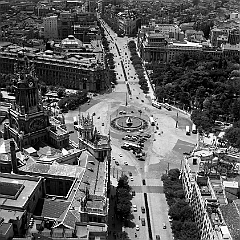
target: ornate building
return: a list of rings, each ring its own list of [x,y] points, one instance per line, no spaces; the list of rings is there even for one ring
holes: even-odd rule
[[[95,126],[95,128],[94,129],[93,116],[93,115],[90,117],[89,113],[86,118],[82,115],[79,120],[79,134],[79,148],[82,149],[86,149],[97,159],[101,161],[103,161],[105,158],[111,154],[110,137],[111,136],[104,136],[99,134]]]
[[[100,162],[107,162],[107,175],[106,179],[107,179],[108,185],[107,187],[109,192],[110,184],[110,179],[111,157],[111,148],[110,131],[108,136],[106,136],[99,134],[95,126],[95,128],[94,129],[93,115],[90,117],[89,113],[86,118],[82,114],[82,117],[79,117],[79,148],[81,149],[85,149]]]
[[[18,60],[14,68],[14,73],[16,80],[15,79],[14,89],[16,100],[11,106],[8,111],[9,117],[9,123],[4,125],[4,139],[13,138],[16,142],[20,150],[28,146],[33,146],[39,142],[42,141],[42,142],[51,143],[54,147],[61,148],[68,146],[69,142],[69,134],[64,130],[58,127],[50,125],[48,113],[43,108],[42,101],[39,93],[38,86],[38,80],[35,73],[34,66],[27,57],[20,53],[18,56]]]

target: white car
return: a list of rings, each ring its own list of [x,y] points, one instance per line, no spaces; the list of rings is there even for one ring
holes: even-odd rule
[[[134,181],[133,177],[130,177],[130,180],[133,181]]]
[[[125,160],[124,165],[128,165],[128,161],[127,163]]]
[[[139,225],[136,225],[136,231],[139,231],[140,229]]]
[[[133,211],[136,212],[137,212],[137,205],[132,205]]]
[[[115,160],[115,157],[112,157],[112,160]]]
[[[122,157],[122,154],[119,154],[120,157]]]

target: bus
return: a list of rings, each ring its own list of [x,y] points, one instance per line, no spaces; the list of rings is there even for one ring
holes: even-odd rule
[[[154,101],[152,102],[152,106],[157,107],[155,108],[161,109],[161,103]]]
[[[140,151],[142,149],[140,145],[128,142],[127,143],[125,142],[123,146],[120,147],[127,150],[133,149],[132,150],[136,151]]]
[[[155,126],[155,122],[153,118],[154,117],[150,117],[149,119],[151,126]]]
[[[192,132],[193,134],[197,134],[197,129],[195,124],[193,124],[192,127]]]
[[[186,126],[186,135],[190,135],[190,127],[188,126]]]
[[[169,111],[173,110],[172,109],[170,105],[166,103],[164,105],[165,109],[167,109]]]

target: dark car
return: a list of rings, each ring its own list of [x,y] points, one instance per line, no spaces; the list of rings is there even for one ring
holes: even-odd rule
[[[156,240],[160,240],[160,235],[156,235]]]
[[[135,196],[136,195],[135,191],[132,191],[132,196]]]
[[[145,209],[142,205],[141,208],[142,213],[145,213]]]

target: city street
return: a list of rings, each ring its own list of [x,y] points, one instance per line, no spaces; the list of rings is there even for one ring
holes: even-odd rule
[[[160,110],[152,106],[150,98],[146,98],[138,84],[138,80],[130,77],[135,77],[135,71],[130,61],[128,62],[130,55],[126,45],[129,40],[128,38],[118,38],[112,30],[105,25],[110,34],[109,39],[115,39],[110,44],[110,50],[115,54],[116,69],[118,80],[115,90],[111,93],[93,97],[90,103],[86,103],[80,107],[80,114],[95,113],[94,119],[94,123],[100,133],[107,135],[110,129],[112,149],[111,177],[112,185],[116,187],[118,178],[123,174],[129,175],[129,171],[132,173],[133,179],[129,182],[136,194],[132,201],[132,205],[137,205],[137,212],[133,212],[133,218],[130,225],[124,228],[130,239],[140,239],[145,240],[149,238],[148,226],[146,214],[141,213],[141,206],[146,207],[145,204],[143,193],[147,193],[151,227],[153,240],[158,233],[162,239],[167,240],[173,239],[170,224],[168,218],[168,208],[162,186],[161,175],[171,168],[180,168],[183,157],[183,153],[191,151],[197,142],[197,135],[186,136],[185,131],[186,125],[192,125],[186,114],[176,110],[170,111],[163,108]],[[156,126],[150,126],[143,132],[151,134],[151,138],[145,143],[146,161],[139,161],[134,154],[121,148],[123,142],[122,138],[126,133],[118,131],[110,127],[110,120],[118,116],[118,108],[125,109],[127,113],[130,107],[139,115],[138,110],[141,110],[143,115],[147,117],[153,116]],[[73,117],[79,115],[79,109],[68,113],[64,114],[68,130],[73,130]],[[119,61],[124,61],[124,66],[127,73],[129,73],[130,85],[133,96],[126,95],[127,89],[121,65]],[[114,230],[113,220],[110,216],[109,221],[111,225],[111,233],[109,239],[122,239],[117,233],[120,230],[118,225]],[[77,142],[77,134],[75,130],[70,139]],[[127,52],[127,55],[123,54],[119,57],[116,48],[116,44],[122,53]],[[142,226],[139,216],[145,218],[146,226]],[[115,161],[119,161],[119,166],[115,165]],[[166,224],[166,229],[162,229],[164,224]],[[141,229],[136,231],[136,225]],[[142,185],[145,178],[146,185]],[[128,165],[123,164],[126,160]],[[176,122],[179,123],[176,129]]]

